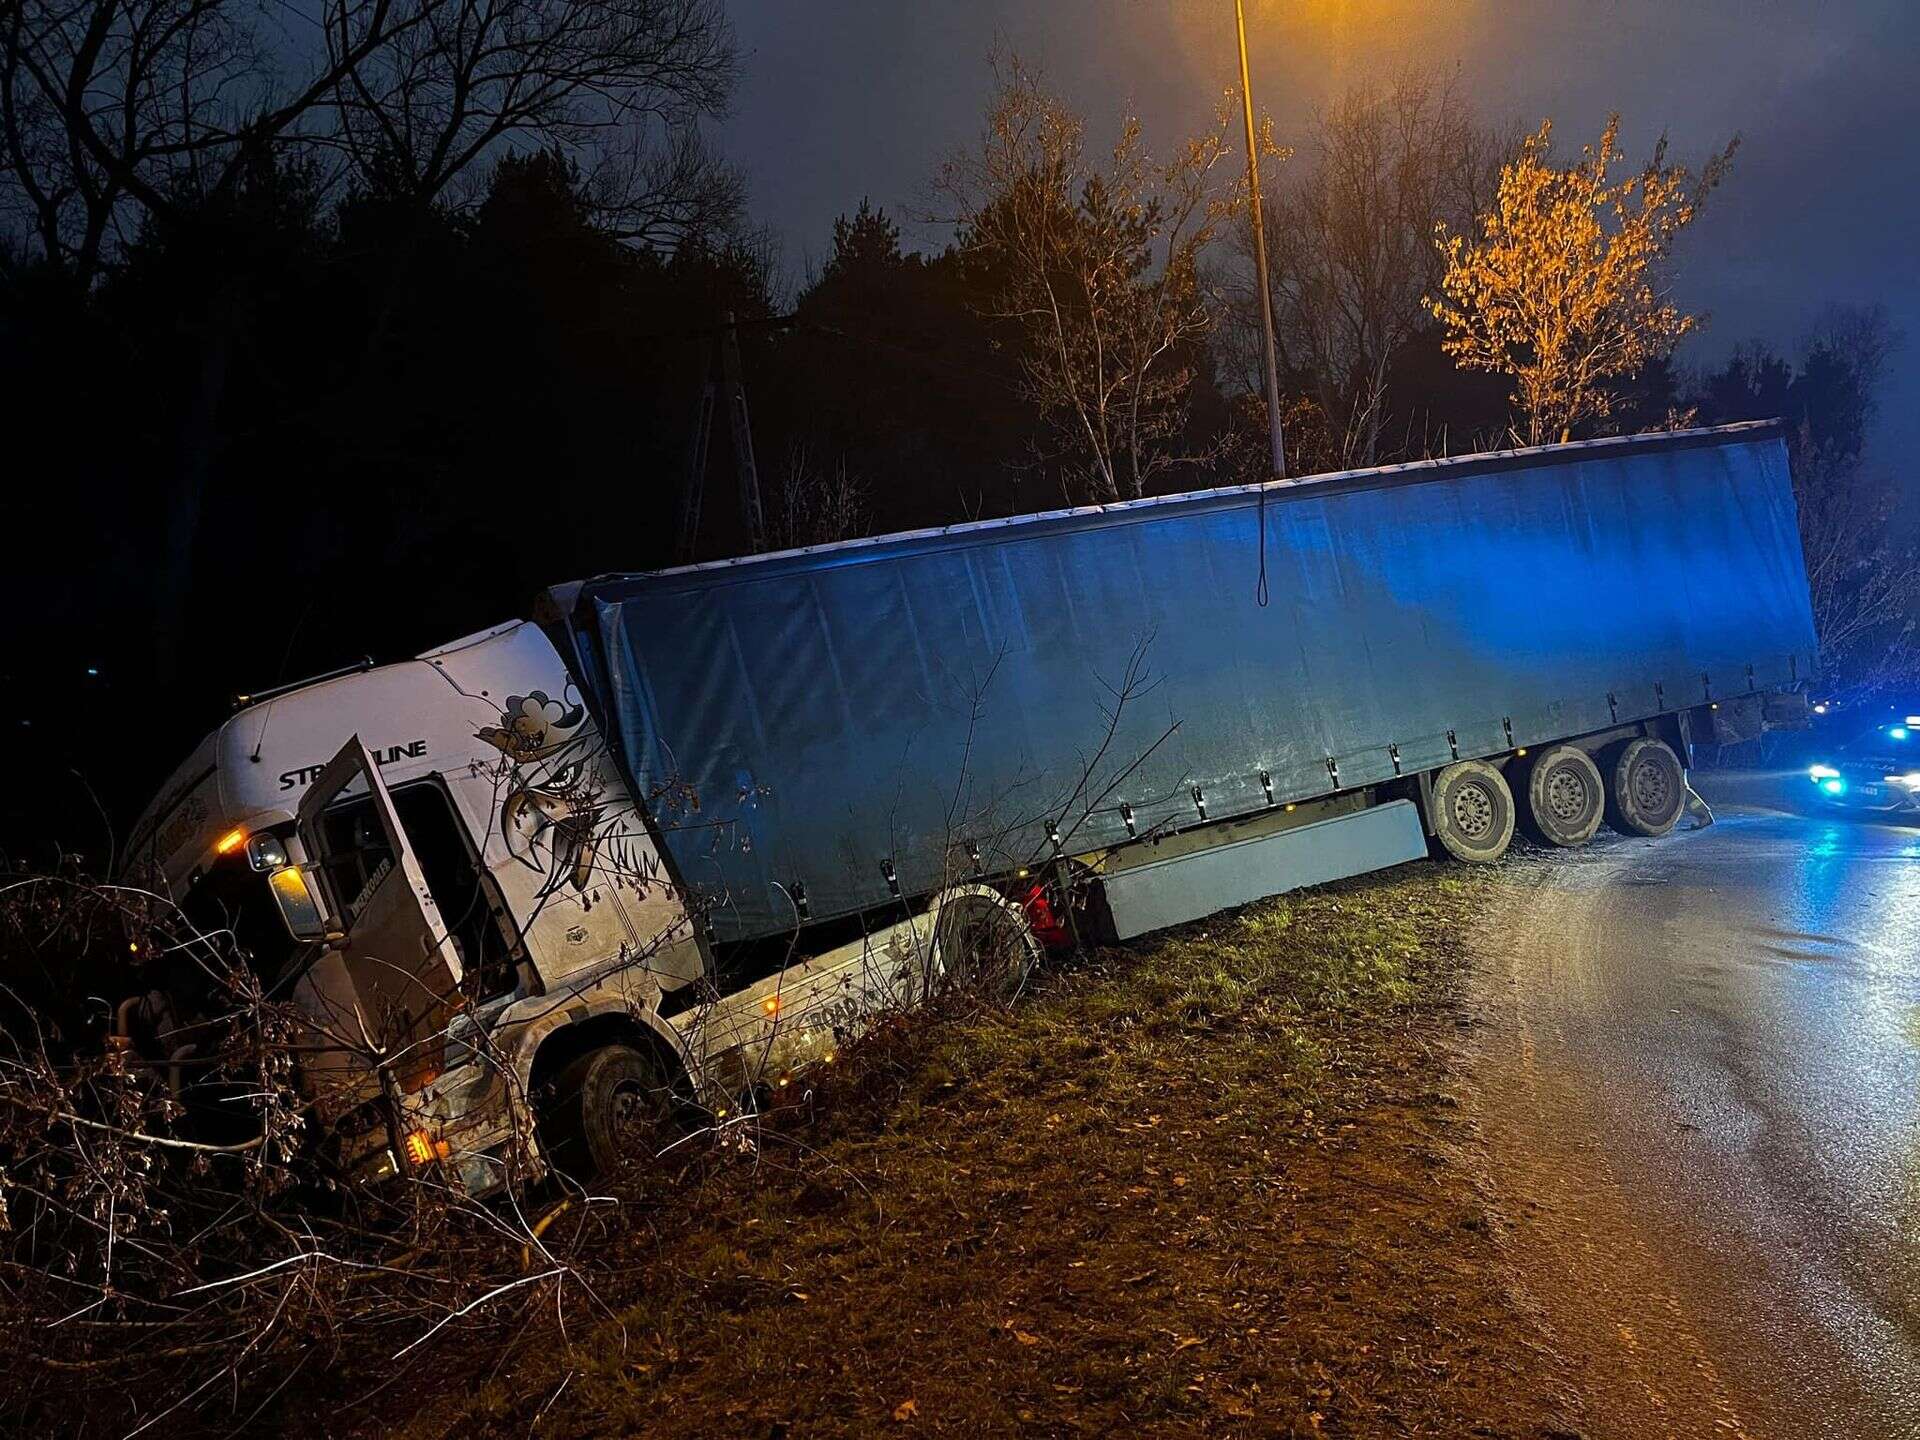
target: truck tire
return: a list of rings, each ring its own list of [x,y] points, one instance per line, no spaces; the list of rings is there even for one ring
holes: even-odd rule
[[[1530,832],[1546,843],[1569,849],[1589,842],[1603,819],[1608,794],[1598,766],[1587,752],[1574,745],[1561,743],[1547,746],[1531,757],[1526,773],[1526,816]]]
[[[1623,834],[1656,837],[1669,833],[1683,812],[1686,795],[1684,770],[1674,750],[1658,739],[1641,737],[1612,748],[1605,757],[1609,779],[1606,812],[1607,823]]]
[[[671,1086],[652,1055],[622,1043],[593,1049],[571,1061],[554,1081],[552,1098],[542,1110],[539,1137],[548,1162],[558,1171],[578,1181],[613,1172],[637,1159],[649,1159],[672,1111]]]
[[[1482,760],[1458,761],[1441,769],[1434,777],[1429,818],[1440,846],[1455,859],[1475,863],[1490,863],[1502,857],[1511,842],[1515,825],[1515,803],[1501,770]]]
[[[934,924],[935,959],[941,984],[974,992],[1006,1003],[1017,997],[1040,960],[1040,946],[1021,908],[985,886],[966,886],[942,899]]]

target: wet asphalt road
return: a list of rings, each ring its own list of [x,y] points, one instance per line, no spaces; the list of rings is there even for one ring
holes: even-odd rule
[[[1720,812],[1713,828],[1651,840],[1607,838],[1578,853],[1524,856],[1511,861],[1483,948],[1477,1050],[1488,1190],[1505,1216],[1523,1295],[1537,1306],[1575,1388],[1588,1396],[1578,1427],[1589,1436],[1920,1437],[1920,828],[1771,809],[1796,781],[1750,777],[1701,784]]]

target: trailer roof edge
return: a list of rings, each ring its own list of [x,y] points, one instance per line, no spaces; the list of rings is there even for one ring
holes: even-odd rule
[[[1735,437],[1756,438],[1785,429],[1780,419],[1766,419],[1679,430],[1654,432],[1435,458],[1303,477],[1189,491],[1104,504],[1072,507],[861,537],[811,546],[718,559],[646,571],[612,572],[548,587],[565,611],[600,586],[744,570],[763,565],[834,555],[909,542],[941,539],[1099,516],[1135,514],[1163,507],[1236,497],[1282,499],[1332,490],[1358,489],[1387,479],[1432,480],[1454,473],[1485,473],[1524,466],[1540,457],[1599,451],[1622,452],[1668,448],[1688,448]]]

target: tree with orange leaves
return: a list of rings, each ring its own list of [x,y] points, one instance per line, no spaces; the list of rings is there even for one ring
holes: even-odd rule
[[[1597,146],[1584,146],[1579,162],[1563,170],[1548,164],[1552,123],[1546,120],[1502,171],[1494,210],[1480,218],[1478,239],[1439,228],[1436,239],[1445,259],[1441,298],[1424,302],[1447,331],[1442,345],[1460,367],[1512,375],[1529,445],[1571,439],[1577,427],[1608,418],[1620,397],[1616,386],[1671,350],[1703,320],[1672,303],[1664,276],[1676,237],[1698,214],[1706,195],[1727,175],[1739,138],[1708,160],[1697,177],[1682,166],[1667,164],[1664,136],[1644,169],[1623,179],[1612,178],[1623,156],[1617,145],[1619,115],[1610,116]]]

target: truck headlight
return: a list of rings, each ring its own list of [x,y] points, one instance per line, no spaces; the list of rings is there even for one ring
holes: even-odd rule
[[[249,862],[254,870],[266,872],[288,865],[288,859],[284,845],[279,837],[263,830],[248,837],[246,845]]]

